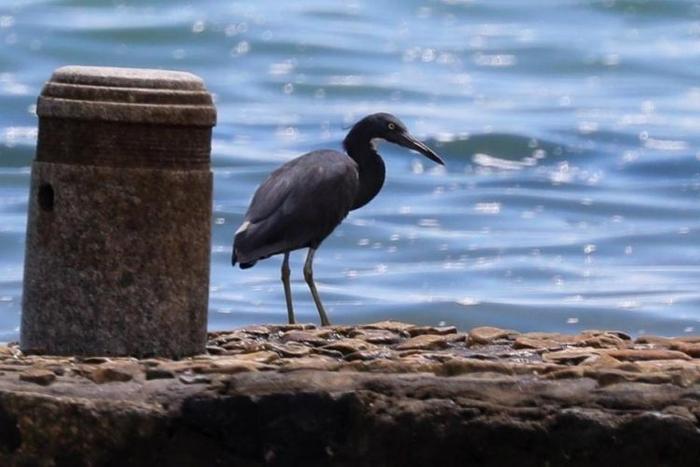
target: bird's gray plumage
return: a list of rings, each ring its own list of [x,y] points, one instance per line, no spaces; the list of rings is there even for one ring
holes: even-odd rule
[[[284,252],[281,272],[290,323],[294,322],[290,283],[289,252],[302,248],[310,248],[304,267],[304,275],[324,326],[329,322],[313,279],[313,260],[315,251],[321,243],[347,215],[350,210],[364,206],[376,196],[382,187],[385,177],[385,166],[372,141],[380,138],[419,152],[439,164],[444,162],[430,148],[410,135],[402,122],[392,115],[385,113],[376,113],[363,118],[353,126],[342,143],[347,154],[331,150],[320,150],[308,153],[286,163],[272,173],[256,190],[243,222],[234,237],[232,264],[245,268],[251,267],[259,260]]]
[[[359,182],[358,167],[354,160],[339,152],[330,150],[319,150],[301,156],[288,162],[273,172],[257,189],[244,219],[249,225],[235,236],[233,265],[238,261],[243,268],[251,266],[258,260],[286,251],[307,247],[317,247],[348,214],[357,194]]]

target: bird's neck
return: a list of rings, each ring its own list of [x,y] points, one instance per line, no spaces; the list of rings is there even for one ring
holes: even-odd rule
[[[363,206],[373,199],[378,193],[382,187],[385,179],[385,166],[382,159],[376,150],[375,145],[367,138],[353,138],[352,131],[345,139],[343,143],[345,149],[347,153],[358,165],[359,180],[359,187],[357,195],[351,209],[353,210]]]

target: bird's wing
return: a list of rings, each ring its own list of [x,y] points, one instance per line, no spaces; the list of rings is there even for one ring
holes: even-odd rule
[[[316,151],[294,159],[273,172],[256,191],[243,223],[234,240],[234,262],[248,263],[275,254],[319,243],[339,224],[349,211],[357,192],[359,181],[356,163],[347,156],[333,151]]]
[[[269,175],[257,189],[251,201],[251,203],[245,216],[245,221],[253,223],[264,219],[270,216],[274,211],[280,207],[291,191],[291,178],[289,175],[293,174],[297,171],[298,159],[294,159],[278,168]]]

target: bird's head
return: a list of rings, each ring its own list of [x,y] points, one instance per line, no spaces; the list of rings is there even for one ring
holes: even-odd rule
[[[353,133],[360,134],[371,141],[375,139],[382,139],[418,152],[440,165],[444,165],[444,161],[431,149],[426,145],[409,133],[405,125],[396,117],[388,113],[376,113],[367,116],[354,125],[346,140],[352,137]]]

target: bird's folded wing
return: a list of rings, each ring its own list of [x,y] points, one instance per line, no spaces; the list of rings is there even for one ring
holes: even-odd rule
[[[245,219],[249,224],[235,236],[234,247],[240,261],[252,261],[282,252],[320,243],[348,213],[357,192],[358,176],[354,162],[345,155],[321,151],[317,151],[291,161],[273,172],[260,186],[254,196]]]

